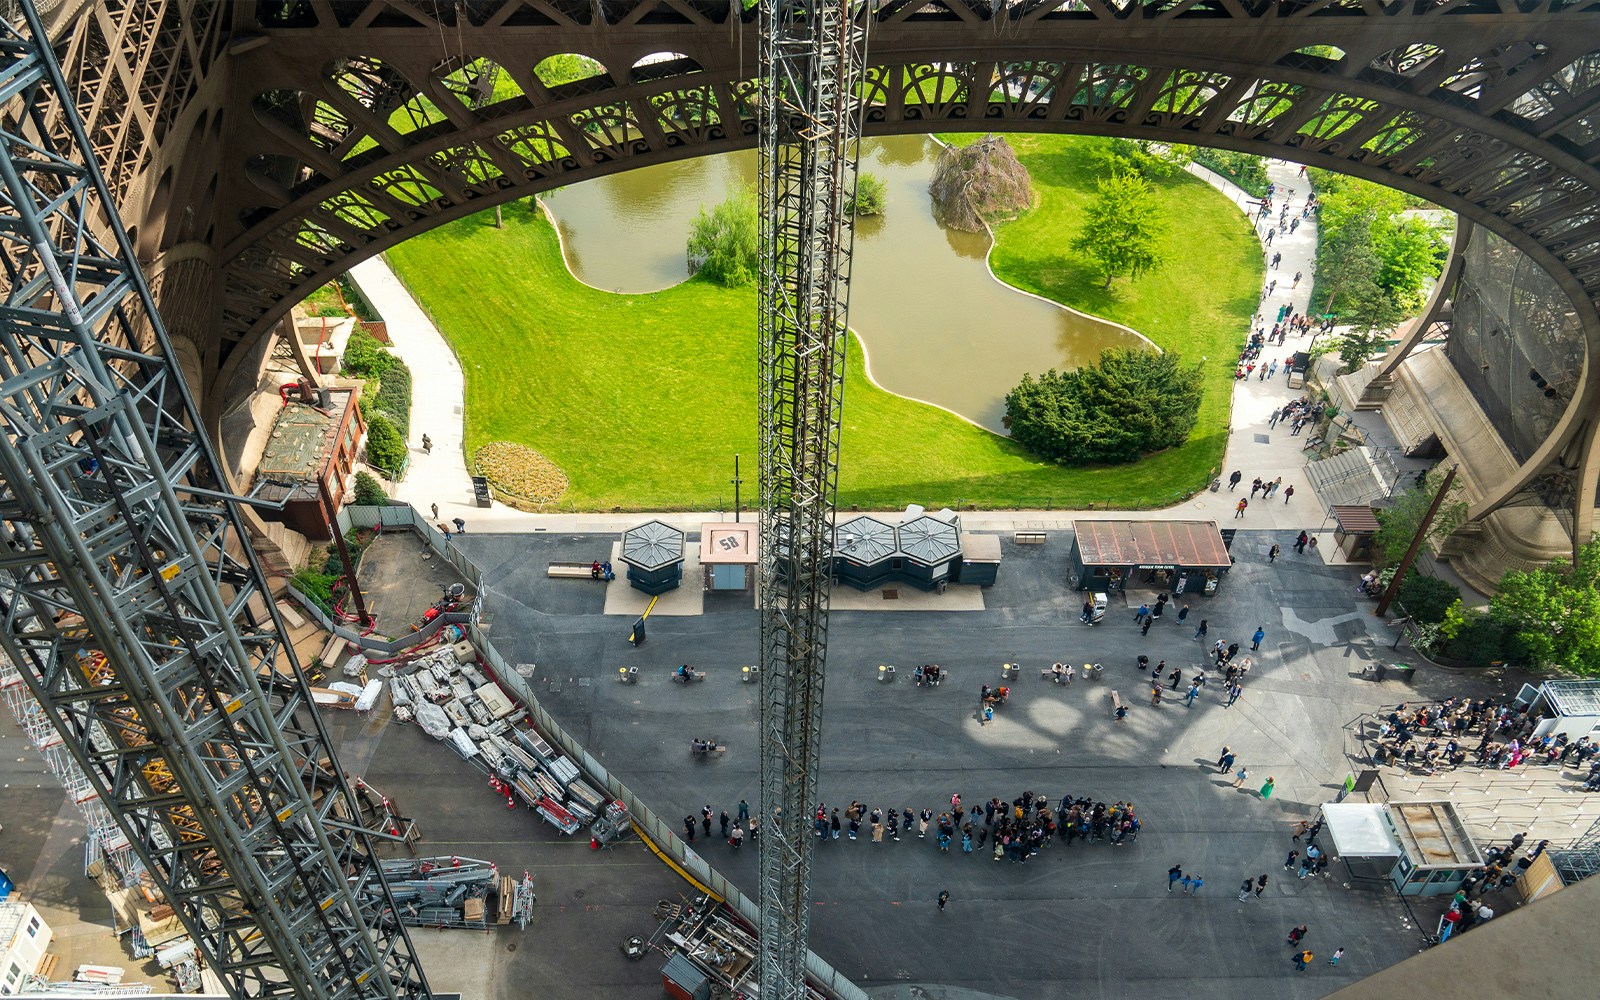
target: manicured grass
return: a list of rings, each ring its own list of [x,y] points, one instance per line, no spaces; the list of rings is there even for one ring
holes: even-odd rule
[[[506,208],[504,231],[483,215],[449,224],[389,251],[390,262],[452,343],[466,373],[466,440],[469,454],[491,440],[508,440],[534,447],[564,468],[572,487],[560,506],[581,509],[716,509],[731,506],[732,454],[744,456],[746,503],[755,499],[755,293],[694,280],[652,295],[619,295],[585,287],[566,272],[554,231],[539,211],[521,203]],[[1039,209],[1001,231],[995,269],[1018,286],[1060,299],[1140,329],[1165,348],[1212,357],[1200,426],[1191,444],[1128,466],[1072,470],[1037,461],[1010,442],[935,408],[885,393],[867,382],[860,346],[851,339],[844,400],[839,503],[867,508],[925,505],[1136,507],[1165,505],[1200,487],[1221,457],[1229,405],[1231,360],[1254,307],[1260,255],[1241,251],[1250,230],[1221,196],[1195,181],[1167,197],[1183,204],[1175,241],[1200,252],[1133,289],[1099,293],[1092,275],[1050,247],[1065,244],[1070,209],[1088,196],[1081,188],[1088,168],[1068,139],[1015,140],[1042,193]],[[1033,247],[1034,264],[1025,268],[1020,251]]]
[[[1098,173],[1087,149],[1104,139],[1009,134],[1008,139],[1033,179],[1038,204],[1031,212],[998,228],[990,265],[998,276],[1015,286],[1138,330],[1166,351],[1176,351],[1193,362],[1205,358],[1205,390],[1194,431],[1187,444],[1141,461],[1138,468],[1156,464],[1177,488],[1195,490],[1220,468],[1227,439],[1235,363],[1250,319],[1256,309],[1264,269],[1259,242],[1239,209],[1204,182],[1185,174],[1157,185],[1158,195],[1173,224],[1167,239],[1170,261],[1166,268],[1135,281],[1120,279],[1104,290],[1103,277],[1066,247],[1080,210],[1093,198]],[[950,137],[955,142],[975,142],[976,136]]]

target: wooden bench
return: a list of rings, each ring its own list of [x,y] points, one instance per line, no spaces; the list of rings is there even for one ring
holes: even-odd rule
[[[1117,714],[1123,707],[1119,692],[1114,690],[1110,692],[1110,698],[1112,703],[1114,718]]]
[[[1045,544],[1047,539],[1047,533],[1042,531],[1016,531],[1013,535],[1014,544],[1040,545]]]
[[[593,579],[593,562],[575,562],[553,561],[548,564],[547,577],[560,578]]]

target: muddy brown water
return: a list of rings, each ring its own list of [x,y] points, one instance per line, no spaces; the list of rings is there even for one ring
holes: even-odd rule
[[[1147,345],[1147,341],[1127,329],[1016,290],[994,278],[986,266],[989,236],[948,230],[935,222],[927,189],[939,147],[931,138],[906,136],[864,141],[860,168],[882,177],[888,190],[885,214],[857,221],[849,320],[867,348],[873,379],[890,391],[943,407],[1003,434],[1004,395],[1028,372],[1070,368],[1093,362],[1106,347]],[[579,279],[598,288],[631,293],[655,291],[677,284],[688,276],[685,246],[692,220],[701,206],[718,203],[732,187],[755,180],[754,151],[698,158],[629,171],[563,188],[544,196],[562,234],[569,266]]]

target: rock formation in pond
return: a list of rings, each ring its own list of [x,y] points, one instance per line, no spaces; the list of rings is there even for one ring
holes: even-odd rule
[[[941,150],[929,188],[935,217],[941,224],[961,231],[984,232],[987,222],[1016,215],[1030,207],[1033,196],[1030,177],[1005,138],[991,134],[976,143],[962,147],[946,146]]]

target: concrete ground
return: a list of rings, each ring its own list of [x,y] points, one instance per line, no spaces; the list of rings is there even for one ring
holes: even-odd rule
[[[127,983],[147,982],[163,993],[174,986],[153,960],[136,961],[125,947],[126,939],[114,936],[112,908],[95,882],[84,875],[85,828],[81,812],[66,800],[62,788],[9,712],[0,710],[0,847],[0,867],[16,884],[15,897],[33,903],[52,930],[53,938],[48,951],[60,958],[54,978],[69,979],[79,963],[124,967]]]
[[[659,960],[627,961],[619,948],[629,935],[648,936],[656,924],[651,915],[657,901],[694,891],[635,839],[598,854],[590,851],[587,836],[563,837],[527,809],[508,810],[503,799],[488,788],[486,777],[413,725],[393,724],[386,711],[369,716],[348,712],[324,712],[344,766],[395,801],[403,814],[415,818],[423,836],[417,854],[468,857],[495,862],[504,873],[519,878],[524,870],[533,872],[538,899],[533,920],[524,931],[513,925],[488,931],[412,929],[411,935],[433,990],[459,992],[469,1000],[490,1000],[495,997],[536,996],[543,1000],[590,1000],[596,996],[652,998],[660,995]]]
[[[1238,563],[1213,599],[1194,597],[1186,627],[1170,612],[1146,637],[1134,626],[1132,610],[1115,602],[1106,623],[1089,629],[1075,621],[1081,595],[1066,589],[1067,540],[1005,548],[999,583],[986,594],[987,611],[958,614],[836,611],[831,620],[821,800],[937,810],[956,791],[968,802],[1034,791],[1133,800],[1147,825],[1137,845],[1053,847],[1024,867],[935,851],[931,840],[828,842],[820,847],[814,874],[813,949],[865,988],[911,983],[1011,995],[1233,997],[1264,988],[1287,997],[1317,997],[1416,953],[1440,906],[1345,888],[1341,881],[1295,880],[1281,868],[1293,823],[1333,797],[1351,768],[1349,728],[1364,710],[1425,694],[1480,693],[1456,675],[1424,667],[1414,688],[1359,678],[1366,664],[1387,657],[1394,634],[1351,598],[1357,571],[1286,552],[1274,565],[1265,558],[1276,532],[1241,531],[1233,546]],[[542,703],[666,820],[756,799],[756,687],[738,683],[738,667],[755,658],[755,615],[746,600],[710,598],[703,617],[654,619],[644,647],[627,644],[628,623],[602,615],[604,596],[587,581],[549,580],[543,565],[592,551],[601,539],[585,536],[503,535],[460,540],[469,557],[483,560],[496,644],[511,662],[537,663],[532,682]],[[1191,709],[1176,697],[1150,708],[1148,678],[1133,665],[1140,651],[1191,672],[1204,654],[1192,627],[1203,616],[1211,637],[1248,644],[1257,624],[1268,632],[1240,702],[1229,710],[1213,685]],[[1299,922],[1310,924],[1312,950],[1349,949],[1342,965],[1296,976],[1282,935]],[[756,892],[756,852],[701,838],[694,846],[747,893]],[[994,722],[981,728],[975,713],[979,685],[997,683],[1006,660],[1026,665]],[[1060,687],[1040,680],[1037,669],[1055,660],[1104,662],[1105,679]],[[1207,880],[1200,899],[1167,894],[1164,873],[1175,862]],[[1243,790],[1209,766],[1226,742],[1253,776]],[[692,761],[685,743],[695,735],[716,736],[731,748],[723,759]],[[909,668],[939,661],[952,676],[936,690],[913,686]],[[709,671],[707,682],[683,688],[667,678],[679,661]],[[1239,881],[1264,872],[1271,877],[1264,898],[1237,902]],[[1111,719],[1112,689],[1133,707],[1125,725]],[[642,669],[636,687],[613,680],[622,664]],[[880,662],[902,668],[892,685],[875,681]],[[942,888],[953,894],[949,912],[939,913],[932,901]],[[1263,802],[1255,790],[1270,774],[1277,794]]]

